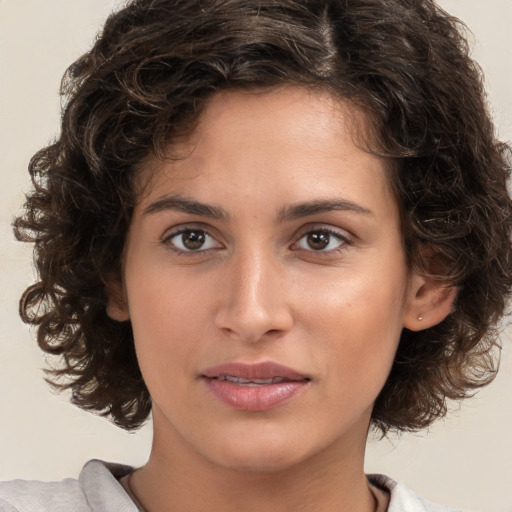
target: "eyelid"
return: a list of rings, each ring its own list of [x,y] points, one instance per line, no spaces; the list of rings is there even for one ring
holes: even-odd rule
[[[329,224],[323,224],[315,223],[300,227],[293,238],[295,240],[290,247],[293,250],[308,252],[319,256],[319,257],[331,255],[346,250],[347,247],[353,245],[355,240],[355,236],[346,230]],[[212,234],[211,229],[207,226],[197,223],[190,224],[181,224],[167,229],[161,237],[160,243],[175,253],[187,256],[194,256],[203,255],[212,250],[216,250],[224,248],[224,244],[218,240],[218,236]],[[197,250],[189,249],[181,249],[172,243],[172,240],[187,231],[198,231],[202,232],[208,237],[215,241],[217,247],[210,247],[205,249],[199,248]],[[298,247],[299,242],[306,236],[315,232],[321,232],[326,233],[336,238],[340,242],[338,247],[326,250],[324,249],[317,250]]]
[[[344,229],[335,227],[331,225],[321,224],[314,224],[312,225],[306,226],[300,229],[295,237],[296,241],[292,244],[291,248],[297,250],[306,251],[320,256],[325,255],[325,256],[345,250],[348,246],[353,245],[355,237],[350,233]],[[302,248],[297,247],[298,243],[306,236],[316,232],[322,232],[331,235],[340,241],[340,245],[334,249],[324,250],[318,250]]]
[[[195,224],[184,224],[177,226],[175,226],[165,231],[161,238],[160,243],[169,249],[178,254],[189,256],[199,255],[204,254],[211,250],[216,250],[223,247],[223,244],[211,233],[209,229],[203,226]],[[199,248],[196,250],[186,249],[182,249],[173,244],[172,240],[185,233],[190,231],[196,231],[204,233],[208,237],[215,241],[217,246],[203,249]]]

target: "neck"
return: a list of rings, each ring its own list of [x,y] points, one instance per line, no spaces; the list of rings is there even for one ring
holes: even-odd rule
[[[338,446],[329,445],[321,452],[296,464],[282,468],[261,470],[247,469],[242,470],[223,467],[200,456],[177,435],[170,437],[155,429],[152,453],[147,464],[134,473],[130,483],[133,492],[147,512],[202,512],[209,510],[256,512],[268,511],[277,512],[311,512],[375,512],[376,502],[365,477],[363,464],[364,458],[365,439],[347,439]]]

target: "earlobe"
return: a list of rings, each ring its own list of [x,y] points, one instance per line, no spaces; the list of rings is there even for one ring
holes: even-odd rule
[[[129,313],[125,296],[121,283],[117,280],[110,280],[106,285],[105,292],[106,290],[107,301],[106,310],[107,314],[110,318],[119,322],[123,322],[129,320]]]
[[[441,322],[452,312],[455,299],[458,291],[456,287],[447,285],[432,278],[415,274],[412,279],[407,303],[404,318],[403,326],[412,331],[417,331],[429,328]]]

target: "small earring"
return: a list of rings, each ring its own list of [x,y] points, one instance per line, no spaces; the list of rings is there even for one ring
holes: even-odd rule
[[[423,320],[423,316],[420,314],[417,318],[418,321],[422,321]]]

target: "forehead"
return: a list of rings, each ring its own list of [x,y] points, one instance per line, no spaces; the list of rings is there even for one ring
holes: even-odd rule
[[[388,163],[365,149],[366,138],[371,132],[369,118],[351,103],[340,99],[324,91],[315,91],[300,87],[288,87],[269,91],[232,91],[219,93],[213,97],[200,116],[192,134],[180,142],[169,147],[165,159],[149,158],[141,168],[141,182],[145,184],[140,203],[145,203],[147,199],[172,192],[187,195],[191,193],[205,198],[220,186],[250,197],[260,194],[262,199],[278,194],[283,201],[295,199],[306,202],[308,195],[328,196],[334,193],[333,186],[337,188],[336,193],[343,194],[347,188],[360,197],[367,195],[369,202],[376,191],[384,199],[395,203],[388,177]]]
[[[271,148],[267,135],[282,136],[280,143],[285,142],[285,136],[290,144],[297,141],[302,145],[308,145],[316,142],[325,143],[330,135],[345,137],[348,133],[355,145],[365,147],[370,138],[371,130],[371,118],[351,102],[337,97],[325,89],[309,88],[292,85],[276,88],[222,91],[212,96],[196,121],[194,132],[169,149],[175,157],[187,157],[199,142],[209,142],[209,135],[216,135],[215,145],[221,142],[219,135],[229,142],[233,138],[250,136],[254,144]]]

